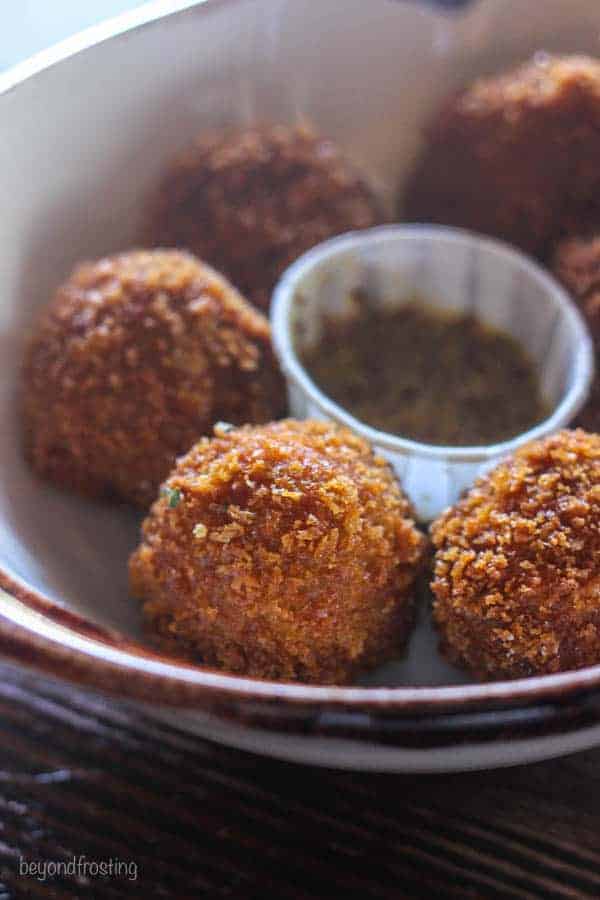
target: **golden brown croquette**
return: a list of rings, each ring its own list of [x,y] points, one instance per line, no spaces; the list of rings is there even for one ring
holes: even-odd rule
[[[114,495],[141,505],[149,505],[177,458],[220,419],[238,423],[270,421],[284,410],[284,386],[271,349],[269,324],[217,273],[187,253],[168,250],[138,250],[79,265],[61,287],[37,323],[27,350],[23,375],[23,406],[26,453],[37,473],[58,484],[92,496]]]
[[[166,649],[233,672],[257,677],[343,684],[360,670],[386,660],[406,639],[412,622],[414,581],[424,556],[425,538],[412,524],[410,506],[385,461],[373,455],[370,446],[347,430],[328,423],[287,421],[227,431],[217,426],[213,439],[202,439],[175,467],[143,526],[143,540],[130,561],[131,594],[144,601],[144,613],[150,629]]]
[[[567,238],[559,242],[555,249],[551,263],[553,272],[570,292],[585,318],[594,341],[596,353],[596,372],[590,394],[585,405],[576,418],[576,424],[586,430],[594,432],[600,431],[600,237],[597,233],[586,236]]]
[[[178,159],[166,174],[152,208],[149,235],[151,242],[161,245],[186,247],[224,273],[251,301],[264,310],[268,309],[272,290],[279,276],[287,266],[308,249],[333,235],[378,224],[383,220],[379,205],[370,189],[333,142],[317,135],[307,127],[287,127],[279,125],[209,133],[200,136],[194,145]]]
[[[432,526],[431,533],[436,553],[432,587],[435,598],[433,612],[446,655],[481,678],[519,677],[574,669],[600,663],[600,436],[565,430],[548,438],[530,443],[481,479],[457,505],[444,513]]]
[[[600,355],[597,350],[596,357],[596,373],[593,379],[590,393],[584,406],[577,416],[575,420],[574,424],[590,432],[600,433],[600,373]]]
[[[410,177],[403,206],[405,218],[460,226],[502,238],[544,259],[561,235],[583,231],[600,221],[600,61],[584,56],[554,57],[538,53],[532,60],[501,75],[478,79],[447,102],[430,126],[424,151]]]
[[[597,233],[582,237],[578,236],[567,238],[559,242],[554,251],[551,266],[553,272],[573,296],[586,320],[597,347],[600,343],[600,237]]]

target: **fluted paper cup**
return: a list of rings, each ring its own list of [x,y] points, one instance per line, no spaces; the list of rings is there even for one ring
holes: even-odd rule
[[[391,464],[414,505],[418,519],[427,522],[460,497],[478,476],[523,443],[550,433],[570,423],[586,400],[594,368],[592,342],[580,313],[564,289],[542,267],[508,245],[458,229],[433,226],[392,225],[349,234],[329,240],[303,255],[284,273],[275,290],[271,311],[274,345],[288,383],[290,410],[295,417],[328,419],[343,423],[368,440]],[[387,310],[422,297],[429,307],[474,314],[484,323],[507,332],[519,341],[533,361],[550,415],[530,429],[502,443],[477,446],[434,446],[375,429],[360,421],[324,393],[305,370],[299,356],[318,342],[326,319],[345,314],[356,291],[362,291]]]

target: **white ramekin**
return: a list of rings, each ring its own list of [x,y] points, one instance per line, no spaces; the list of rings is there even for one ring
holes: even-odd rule
[[[587,398],[594,369],[592,342],[582,316],[563,288],[541,267],[516,250],[500,242],[457,229],[422,225],[393,225],[342,235],[319,245],[298,259],[283,275],[275,289],[271,312],[274,345],[288,384],[290,411],[296,417],[329,419],[343,423],[368,440],[392,465],[414,505],[419,521],[429,521],[450,504],[482,473],[519,445],[552,432],[570,423]],[[308,347],[318,340],[323,316],[340,315],[356,290],[366,291],[384,306],[392,307],[420,297],[431,306],[473,313],[484,322],[509,332],[524,345],[537,367],[543,393],[551,411],[548,417],[531,429],[501,443],[482,446],[449,447],[424,444],[371,428],[325,395],[306,372],[295,349],[299,346]]]

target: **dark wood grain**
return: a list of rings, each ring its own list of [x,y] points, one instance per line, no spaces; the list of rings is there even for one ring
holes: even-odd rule
[[[467,775],[435,776],[360,775],[294,766],[223,748],[157,724],[121,705],[0,666],[0,900],[11,898],[217,898],[382,898],[600,898],[600,750],[534,766]],[[138,879],[57,877],[43,883],[20,873],[21,859],[63,861],[83,855],[94,861],[116,859],[137,864]]]

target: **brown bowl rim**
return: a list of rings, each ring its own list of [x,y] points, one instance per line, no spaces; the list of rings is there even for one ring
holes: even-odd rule
[[[154,703],[204,709],[224,703],[290,704],[295,707],[325,708],[394,713],[400,715],[432,715],[473,710],[488,711],[495,708],[571,702],[576,695],[600,690],[600,665],[570,672],[530,677],[516,680],[456,685],[391,687],[327,686],[293,682],[282,682],[234,675],[212,668],[180,661],[146,647],[115,631],[96,625],[84,617],[63,607],[19,581],[0,566],[0,655],[61,678],[124,697],[144,700],[151,699]]]

